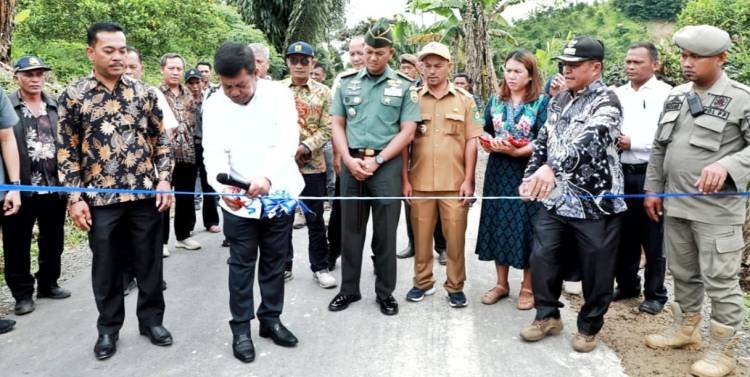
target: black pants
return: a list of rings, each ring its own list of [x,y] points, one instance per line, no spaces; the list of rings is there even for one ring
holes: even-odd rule
[[[616,279],[620,291],[626,294],[639,292],[641,288],[638,273],[642,247],[646,256],[646,264],[644,273],[645,281],[643,286],[645,299],[650,300],[656,300],[665,304],[667,300],[667,291],[664,285],[666,266],[666,261],[663,248],[663,227],[661,223],[655,223],[648,218],[644,209],[642,198],[627,198],[626,202],[628,209],[623,217],[620,246],[617,260]],[[645,178],[645,173],[632,173],[625,170],[625,194],[642,194]]]
[[[39,291],[44,291],[56,286],[61,272],[61,256],[64,246],[64,226],[67,200],[57,194],[35,194],[23,198],[19,213],[2,218],[3,249],[5,264],[5,278],[13,296],[18,301],[25,299],[31,299],[34,293],[35,278],[31,274],[31,246],[34,223],[38,222],[39,232],[37,244],[39,249],[38,260],[38,271],[35,275]]]
[[[232,318],[229,322],[233,335],[246,334],[250,332],[250,320],[255,318],[253,288],[256,266],[258,262],[258,284],[260,289],[261,301],[256,314],[263,323],[278,322],[283,309],[284,297],[284,265],[288,250],[288,235],[293,225],[293,215],[283,215],[268,219],[246,219],[223,210],[224,225],[223,232],[230,243],[229,276],[228,280],[230,307]]]
[[[396,237],[401,205],[399,200],[387,199],[383,200],[359,201],[348,200],[341,203],[342,213],[342,276],[341,293],[348,295],[360,294],[360,280],[364,243],[366,238],[367,224],[371,209],[373,217],[373,234],[371,247],[373,252],[376,276],[375,288],[377,296],[383,299],[391,295],[396,285]],[[401,168],[401,160],[400,156],[382,164],[373,175],[363,182],[356,181],[346,167],[342,169],[341,189],[343,196],[351,197],[356,196],[389,197],[400,196],[401,186],[400,172]]]
[[[437,221],[433,236],[434,240],[434,247],[437,252],[437,250],[446,251],[446,241],[444,236],[442,232],[442,227],[440,217],[438,212],[437,217]],[[411,209],[410,205],[404,202],[405,215],[406,219],[406,226],[409,243],[409,247],[414,251],[414,235],[412,226],[410,213]]]
[[[217,196],[213,195],[205,195],[205,193],[215,193],[214,189],[210,186],[207,180],[207,171],[206,173],[203,157],[203,151],[202,144],[196,142],[195,146],[197,171],[200,179],[201,190],[204,194],[203,196],[202,217],[205,228],[207,229],[215,225],[219,225],[219,216],[217,206]]]
[[[309,241],[308,246],[309,261],[312,272],[316,272],[328,268],[328,248],[326,236],[326,229],[324,217],[324,200],[305,200],[304,203],[313,213],[304,213],[308,230]],[[306,185],[300,196],[326,197],[326,173],[318,173],[316,174],[302,174]],[[285,267],[287,271],[292,271],[294,253],[292,239],[292,231],[289,232],[289,252]]]
[[[181,241],[189,237],[196,223],[194,195],[175,195],[175,210],[174,223],[176,239]],[[177,162],[175,166],[172,177],[173,177],[172,185],[175,191],[188,192],[193,192],[195,188],[195,184],[197,177],[197,168],[195,164],[181,163]],[[163,243],[166,245],[169,239],[170,225],[169,211],[166,211],[162,214],[163,218],[162,224],[163,230]]]
[[[327,231],[328,246],[329,248],[328,256],[329,264],[335,264],[336,259],[341,255],[341,200],[332,200],[331,211]],[[334,196],[338,198],[341,194],[341,181],[340,176],[337,176],[334,184]]]
[[[535,222],[534,243],[530,261],[537,320],[552,317],[559,318],[559,308],[564,305],[559,301],[565,270],[565,259],[578,258],[581,268],[583,292],[585,302],[579,312],[577,324],[580,333],[593,336],[599,332],[603,324],[603,318],[612,299],[614,273],[617,249],[620,240],[621,216],[613,215],[597,220],[585,220],[568,218],[555,215],[543,208],[539,212]],[[566,232],[575,238],[576,248],[565,247],[564,241]]]
[[[146,326],[162,325],[165,306],[162,290],[162,234],[159,227],[161,217],[155,205],[155,199],[147,199],[102,206],[91,206],[92,224],[89,234],[89,244],[93,252],[92,269],[92,285],[99,315],[97,326],[99,333],[115,333],[121,328],[125,315],[123,288],[123,266],[126,260],[127,253],[132,253],[132,261],[138,287],[137,316],[140,324]]]

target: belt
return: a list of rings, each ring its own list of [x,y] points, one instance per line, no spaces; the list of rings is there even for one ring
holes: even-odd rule
[[[636,164],[627,164],[623,163],[622,166],[623,170],[625,173],[634,174],[645,174],[647,170],[648,163]]]
[[[355,149],[349,148],[349,152],[352,157],[357,158],[369,157],[373,157],[377,155],[381,152],[381,150],[371,149],[364,149],[366,148],[359,149]]]

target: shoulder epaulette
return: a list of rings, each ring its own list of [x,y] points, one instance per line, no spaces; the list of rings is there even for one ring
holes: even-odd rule
[[[343,72],[340,74],[340,78],[343,78],[351,76],[359,72],[360,71],[352,68]]]
[[[473,96],[471,93],[464,89],[463,88],[455,87],[456,90],[460,93],[461,93],[470,98],[473,100],[474,97]]]
[[[399,71],[396,71],[397,75],[411,83],[415,81],[411,78],[403,73]]]
[[[739,82],[732,80],[731,83],[732,87],[743,91],[750,95],[750,87]]]

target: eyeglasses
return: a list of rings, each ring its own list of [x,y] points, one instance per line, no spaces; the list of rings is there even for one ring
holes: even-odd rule
[[[287,59],[291,65],[296,65],[300,64],[304,66],[308,65],[310,62],[310,58],[306,56],[302,57],[290,56]]]

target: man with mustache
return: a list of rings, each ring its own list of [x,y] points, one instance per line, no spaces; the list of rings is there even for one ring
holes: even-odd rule
[[[747,190],[750,167],[750,87],[729,79],[723,69],[731,44],[730,34],[713,26],[685,26],[673,35],[673,41],[681,50],[680,61],[683,73],[690,82],[673,88],[665,102],[650,157],[644,190],[650,193],[728,193]],[[744,248],[743,229],[747,199],[743,196],[719,196],[680,198],[647,197],[644,204],[648,216],[655,222],[663,222],[668,266],[673,277],[675,302],[671,306],[674,319],[673,325],[662,333],[646,336],[646,345],[652,348],[696,348],[701,346],[701,311],[705,292],[711,300],[709,346],[701,359],[692,364],[690,371],[694,375],[716,377],[728,375],[736,368],[737,360],[734,348],[745,317],[742,292],[738,277]]]

